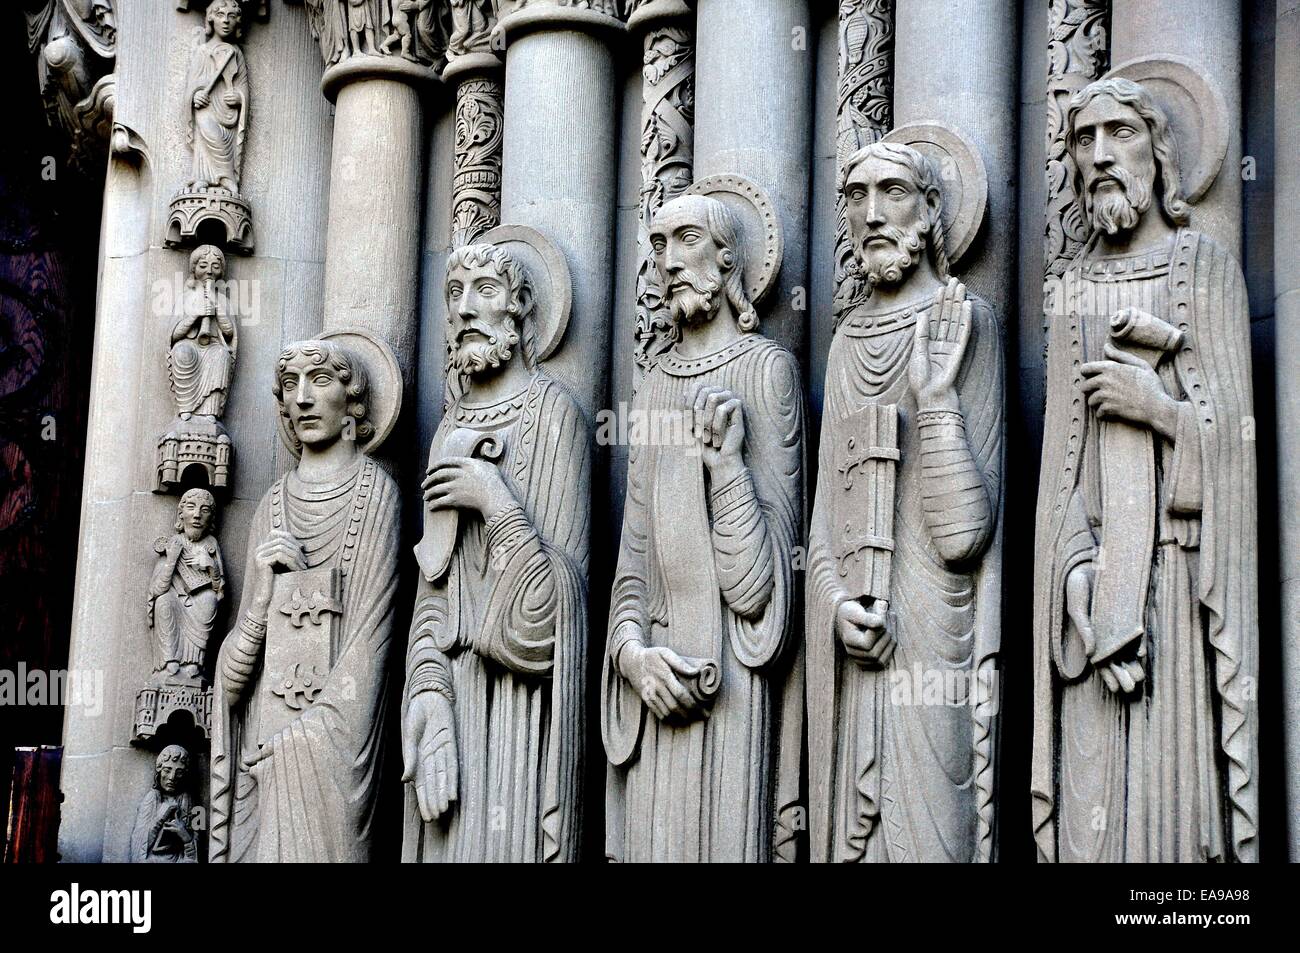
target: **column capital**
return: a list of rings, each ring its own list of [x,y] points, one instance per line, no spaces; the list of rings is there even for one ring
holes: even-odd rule
[[[676,20],[694,15],[693,4],[687,0],[629,0],[626,6],[627,12],[627,27],[630,31],[653,27],[664,21]]]
[[[493,76],[504,67],[500,54],[505,48],[504,36],[498,28],[497,5],[493,0],[467,0],[451,9],[452,22],[446,52],[447,62],[442,74],[444,82],[482,76]]]
[[[601,31],[623,32],[627,27],[619,14],[617,0],[517,0],[513,10],[501,18],[497,27],[507,44],[523,33],[538,30],[560,31],[573,30],[595,33]]]
[[[355,81],[365,79],[386,79],[407,83],[423,91],[442,83],[437,71],[430,66],[399,56],[354,54],[327,68],[321,78],[321,92],[331,102],[336,100],[339,91],[343,86]]]

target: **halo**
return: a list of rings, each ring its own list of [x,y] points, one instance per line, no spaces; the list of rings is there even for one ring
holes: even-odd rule
[[[1178,57],[1164,56],[1131,59],[1113,68],[1104,78],[1121,77],[1140,84],[1149,92],[1166,114],[1178,146],[1181,183],[1187,202],[1194,203],[1203,197],[1217,178],[1225,159],[1227,146],[1227,109],[1221,91],[1200,73],[1190,61]]]
[[[717,174],[700,179],[688,188],[685,194],[705,196],[720,201],[730,209],[740,225],[740,240],[744,248],[744,278],[746,294],[752,304],[758,304],[775,283],[783,259],[783,239],[780,220],[775,207],[764,190],[747,178],[738,174]]]
[[[396,424],[402,406],[403,384],[400,366],[392,349],[386,342],[369,330],[355,327],[347,327],[322,333],[315,340],[330,341],[342,346],[352,358],[362,363],[368,383],[367,419],[375,430],[368,440],[358,442],[359,450],[372,455],[390,434]],[[301,449],[295,446],[289,423],[284,414],[279,414],[279,429],[282,440],[296,458],[301,455]]]
[[[545,360],[557,350],[565,334],[571,313],[572,291],[570,272],[564,255],[552,241],[532,227],[521,225],[501,225],[491,229],[478,238],[475,242],[497,245],[507,249],[528,275],[534,295],[534,318],[536,333],[536,360]]]
[[[988,201],[988,177],[983,157],[979,149],[964,133],[949,125],[935,122],[923,122],[900,126],[883,137],[882,141],[910,146],[932,160],[939,171],[944,192],[942,213],[946,253],[950,263],[955,267],[970,249],[985,219]]]

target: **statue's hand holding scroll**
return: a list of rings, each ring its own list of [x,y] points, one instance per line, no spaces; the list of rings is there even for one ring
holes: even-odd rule
[[[458,752],[455,733],[454,714],[450,700],[439,691],[423,691],[409,700],[402,728],[404,782],[411,784],[415,792],[421,817],[427,822],[431,822],[447,813],[458,796]]]
[[[629,641],[619,654],[618,661],[623,676],[637,691],[648,709],[660,720],[684,722],[697,718],[703,712],[702,701],[687,685],[701,674],[703,668],[698,664],[683,658],[666,646],[645,646],[637,641]]]
[[[1150,428],[1171,440],[1175,435],[1178,419],[1178,402],[1167,393],[1156,372],[1148,361],[1108,343],[1104,349],[1105,360],[1084,363],[1080,369],[1084,377],[1081,387],[1088,398],[1089,405],[1101,419],[1119,419]]]
[[[431,509],[454,507],[477,511],[485,522],[514,502],[514,496],[503,480],[497,467],[489,461],[471,457],[448,457],[429,469],[422,485],[426,504]]]
[[[849,657],[865,667],[883,667],[888,663],[896,647],[896,643],[887,628],[888,604],[885,600],[873,600],[869,608],[856,599],[846,598],[839,603],[836,614],[836,624],[838,635]]]
[[[703,459],[715,486],[720,486],[739,476],[744,466],[743,453],[745,431],[742,401],[730,391],[715,385],[701,385],[692,395],[688,395],[688,403],[692,416],[693,434],[699,442]]]
[[[927,316],[920,317],[916,324],[914,345],[909,365],[909,384],[919,409],[930,411],[939,410],[958,411],[959,405],[955,383],[969,343],[973,319],[971,302],[967,301],[965,285],[952,277],[945,286],[936,293],[935,301]]]
[[[1069,622],[1080,638],[1086,655],[1092,659],[1096,649],[1096,642],[1091,620],[1091,604],[1094,575],[1092,564],[1084,561],[1072,568],[1066,579],[1066,609]],[[1134,694],[1144,680],[1145,640],[1138,639],[1132,652],[1120,653],[1101,660],[1093,660],[1094,667],[1109,691],[1116,694]]]

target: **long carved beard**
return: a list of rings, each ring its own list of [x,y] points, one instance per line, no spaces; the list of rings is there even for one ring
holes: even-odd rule
[[[885,224],[870,235],[869,239],[880,237],[887,239],[890,245],[878,248],[860,241],[857,248],[861,274],[873,289],[877,284],[896,285],[918,264],[924,247],[924,241],[929,229],[928,223],[921,223],[909,229],[903,229]]]
[[[1119,189],[1111,188],[1099,194],[1093,187],[1086,191],[1086,210],[1093,228],[1112,236],[1130,231],[1137,226],[1142,214],[1150,208],[1153,196],[1153,177],[1135,175],[1126,169],[1115,167],[1106,173],[1118,183]]]
[[[494,342],[461,342],[453,350],[451,360],[453,368],[461,374],[474,376],[489,370],[496,370],[510,361],[513,355],[513,349],[520,343],[520,335],[514,328],[498,331]]]
[[[670,291],[668,303],[674,323],[695,323],[702,318],[713,313],[715,309],[715,297],[722,288],[722,279],[701,276],[689,271],[683,271],[674,277],[673,281],[687,284],[691,290]]]

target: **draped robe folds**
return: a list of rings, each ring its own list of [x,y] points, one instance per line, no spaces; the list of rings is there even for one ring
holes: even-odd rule
[[[1035,716],[1032,769],[1033,821],[1041,861],[1252,861],[1257,859],[1256,712],[1252,688],[1258,676],[1255,478],[1248,309],[1244,282],[1237,261],[1207,237],[1182,228],[1168,249],[1087,263],[1087,248],[1066,273],[1064,305],[1049,327],[1048,403],[1036,530],[1040,556],[1035,566],[1034,665]],[[1157,368],[1163,387],[1180,405],[1174,440],[1155,434],[1156,511],[1154,555],[1150,566],[1133,568],[1151,575],[1145,619],[1145,680],[1138,695],[1117,696],[1105,688],[1066,612],[1066,580],[1074,567],[1098,560],[1102,535],[1097,421],[1081,391],[1080,362],[1099,359],[1111,313],[1125,306],[1142,307],[1184,332],[1180,348]]]
[[[161,557],[156,567],[150,590],[154,601],[154,625],[160,650],[158,670],[163,669],[168,662],[199,665],[203,662],[224,587],[224,568],[220,550],[214,537],[208,535],[195,542],[184,539],[175,563]]]
[[[237,45],[213,38],[197,47],[191,56],[187,85],[190,100],[186,103],[191,115],[190,135],[193,163],[191,176],[194,188],[217,187],[237,195],[248,115],[249,99],[249,77],[243,52]],[[205,107],[195,108],[192,97],[199,91],[207,92],[209,101]],[[226,105],[225,96],[233,91],[240,100],[236,106]]]
[[[846,314],[833,338],[828,358],[816,496],[810,530],[807,604],[810,834],[813,860],[847,862],[966,862],[991,859],[996,693],[995,663],[999,637],[1000,535],[996,532],[1003,462],[1003,359],[997,318],[985,302],[970,295],[974,325],[956,385],[971,458],[982,479],[989,506],[987,522],[963,560],[950,565],[933,543],[923,506],[921,439],[916,421],[917,405],[907,379],[917,319],[926,319],[931,305],[873,314],[863,306]],[[888,627],[897,647],[884,669],[864,668],[845,654],[836,626],[837,607],[848,595],[839,577],[832,536],[836,473],[833,454],[842,420],[872,402],[899,406],[899,448]],[[927,680],[946,683],[941,705],[926,693]]]
[[[568,862],[578,860],[584,724],[582,706],[587,625],[590,459],[589,428],[579,406],[561,385],[538,372],[522,395],[485,409],[454,402],[441,424],[430,447],[430,466],[443,459],[448,438],[458,427],[492,433],[505,445],[499,471],[524,513],[503,536],[488,532],[481,517],[469,511],[460,512],[460,535],[447,574],[432,583],[420,578],[407,656],[407,673],[418,688],[422,666],[435,666],[441,683],[452,687],[459,770],[458,799],[447,814],[431,823],[423,822],[414,791],[406,784],[403,859],[412,862]]]
[[[179,412],[220,418],[223,414],[235,357],[237,329],[230,312],[228,299],[221,295],[215,302],[215,314],[204,314],[211,306],[202,283],[192,280],[192,287],[187,288],[185,299],[187,314],[177,324],[172,333],[173,343],[168,356],[168,367]]]
[[[646,377],[633,402],[633,412],[661,431],[647,440],[630,439],[625,516],[602,675],[602,735],[611,765],[607,791],[607,855],[619,861],[760,861],[793,859],[802,736],[802,655],[793,650],[799,614],[795,548],[803,532],[803,413],[798,366],[789,351],[755,333],[714,354],[694,361],[668,350]],[[647,646],[667,646],[683,656],[702,658],[700,646],[712,644],[722,681],[707,716],[684,725],[660,722],[617,669],[620,626],[633,622]],[[757,506],[706,503],[712,488],[686,413],[686,396],[701,385],[723,386],[742,400],[745,430],[744,458]],[[676,415],[683,422],[675,439],[664,424]],[[737,521],[723,513],[745,511]]]
[[[199,837],[195,834],[188,843],[180,843],[169,838],[165,850],[153,850],[164,825],[169,819],[178,820],[188,828],[192,824],[193,797],[185,791],[175,795],[166,795],[155,785],[144,797],[139,806],[131,835],[130,863],[199,863]]]
[[[254,554],[273,529],[287,530],[303,547],[308,568],[329,567],[341,570],[343,594],[336,644],[330,646],[331,671],[315,702],[275,737],[273,754],[249,768],[258,750],[262,670],[260,664],[233,707],[227,703],[226,657],[241,634],[237,626],[222,644],[213,708],[211,795],[211,861],[363,862],[371,856],[371,829],[385,760],[387,681],[398,575],[399,501],[395,482],[370,459],[360,455],[344,473],[327,481],[305,483],[294,470],[275,483],[258,505],[250,529],[245,581],[254,579]],[[239,617],[247,610],[251,587],[246,585]]]

